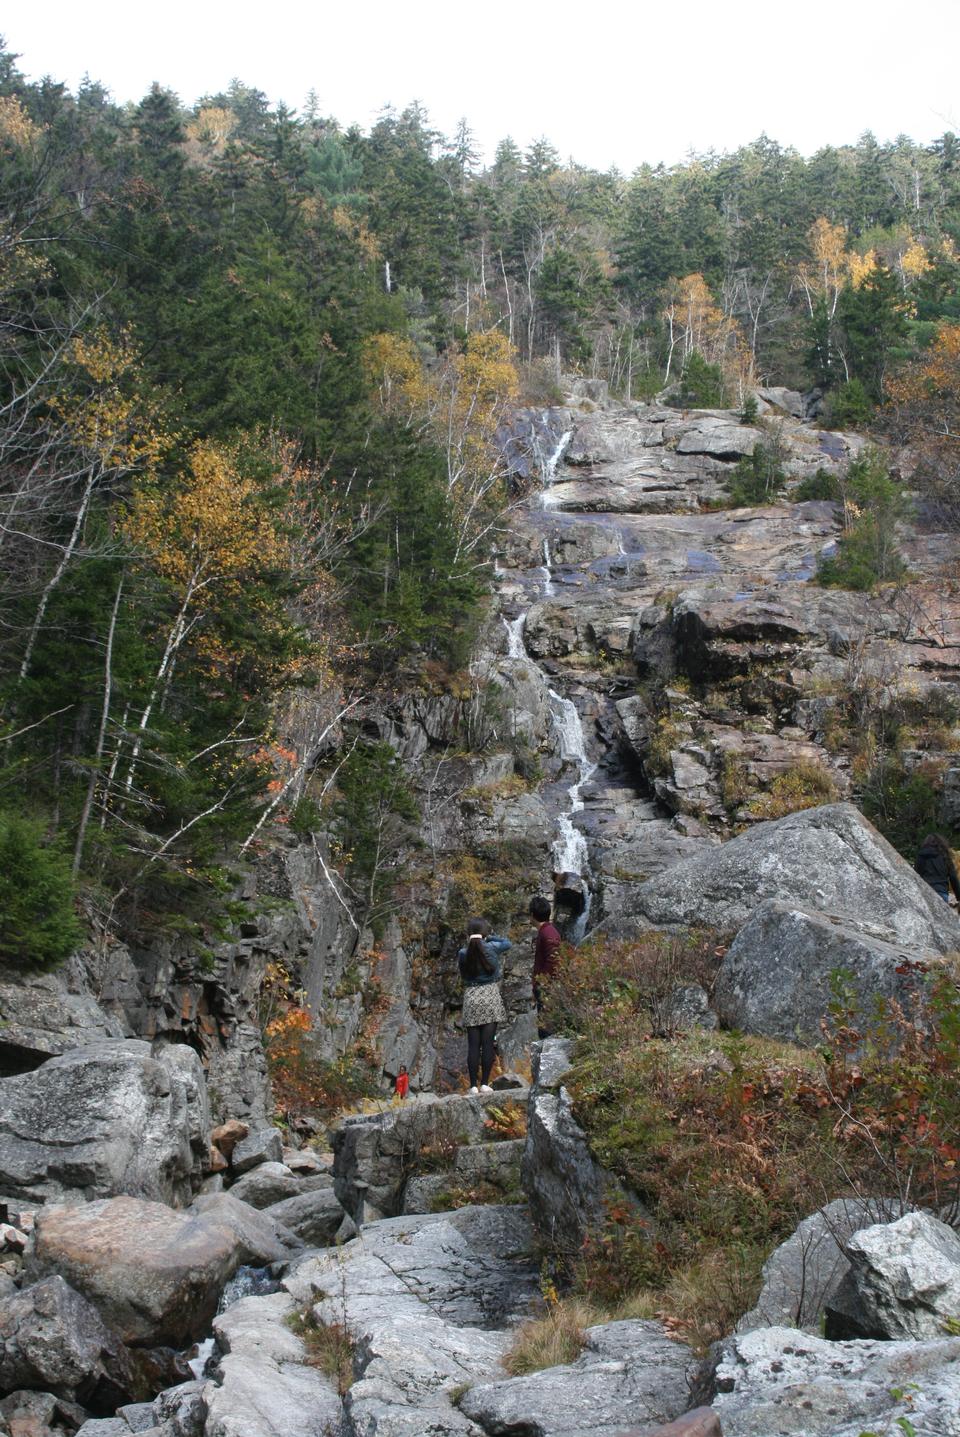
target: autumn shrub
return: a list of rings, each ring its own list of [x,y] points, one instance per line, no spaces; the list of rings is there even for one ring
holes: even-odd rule
[[[564,950],[557,977],[549,984],[546,1009],[549,1026],[553,1032],[582,1033],[606,1017],[628,1024],[631,1032],[662,1032],[670,1029],[672,1000],[677,989],[693,983],[711,989],[724,948],[715,933],[707,930],[685,930],[678,933],[649,932],[628,940],[613,941],[600,937]]]
[[[489,1141],[508,1141],[525,1137],[527,1130],[527,1114],[525,1105],[515,1101],[508,1101],[498,1105],[487,1106],[484,1124],[485,1138]]]
[[[913,862],[926,834],[941,829],[942,765],[931,760],[909,770],[905,765],[901,754],[896,749],[878,751],[866,772],[860,794],[860,807],[883,835],[909,862]]]
[[[960,957],[930,963],[905,959],[899,971],[912,983],[912,995],[901,1002],[878,999],[867,1012],[857,1005],[847,974],[834,974],[834,1000],[825,1030],[824,1056],[826,1063],[825,1093],[819,1095],[833,1116],[843,1159],[843,1170],[859,1196],[881,1195],[898,1200],[904,1208],[923,1207],[939,1213],[946,1222],[960,1219],[960,1090],[956,1078],[960,1067]]]
[[[11,814],[0,814],[0,963],[20,969],[48,969],[63,961],[82,940],[82,929],[73,907],[74,890],[69,861],[56,847],[45,842],[42,825]]]
[[[354,1376],[355,1344],[345,1323],[338,1321],[328,1323],[319,1320],[312,1308],[303,1312],[290,1314],[286,1323],[303,1342],[306,1350],[306,1364],[318,1369],[330,1379],[342,1398],[353,1384]]]
[[[763,820],[774,820],[785,816],[790,813],[832,802],[837,798],[837,788],[831,773],[822,765],[811,763],[798,763],[785,770],[773,779],[767,792],[756,797],[749,806],[751,816]]]
[[[308,1010],[295,1004],[291,1004],[271,1017],[264,1027],[264,1045],[275,1110],[279,1119],[294,1125],[302,1117],[330,1117],[376,1091],[375,1075],[369,1066],[356,1053],[348,1053],[331,1062],[318,1055],[311,1016]]]

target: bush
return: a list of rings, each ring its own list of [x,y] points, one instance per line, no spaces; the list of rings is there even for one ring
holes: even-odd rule
[[[42,825],[11,814],[0,814],[0,962],[19,968],[50,969],[62,961],[82,942],[83,930],[73,908],[74,888],[68,859],[54,847],[44,843]]]
[[[758,796],[750,805],[750,816],[764,820],[775,820],[794,812],[836,801],[837,791],[832,775],[825,767],[811,763],[800,763],[789,768],[774,778],[767,793]]]
[[[838,501],[841,497],[841,485],[836,475],[819,467],[815,474],[803,480],[794,490],[791,497],[795,502],[818,501]]]
[[[750,456],[742,456],[736,465],[728,486],[731,506],[738,507],[766,504],[774,501],[782,491],[786,478],[785,472],[782,466],[780,445],[775,442],[762,442],[755,445]]]
[[[838,543],[836,556],[820,560],[816,578],[821,585],[865,591],[879,583],[895,580],[904,575],[906,567],[897,548],[896,526],[906,510],[901,488],[891,477],[883,456],[877,450],[868,450],[851,464],[842,487],[844,506],[844,531]]]
[[[726,402],[726,395],[722,371],[718,365],[708,363],[698,351],[693,351],[688,357],[683,366],[678,390],[672,395],[669,401],[674,407],[697,407],[712,408],[723,407]]]
[[[833,429],[856,428],[868,423],[873,413],[874,406],[862,382],[854,378],[841,385],[829,398],[828,427]]]
[[[869,770],[861,794],[860,807],[881,833],[912,864],[924,836],[940,829],[941,784],[939,772],[935,765],[929,763],[907,772],[898,753],[880,755]]]

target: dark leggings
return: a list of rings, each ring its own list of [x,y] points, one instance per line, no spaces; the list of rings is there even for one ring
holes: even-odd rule
[[[469,1026],[467,1030],[468,1048],[468,1069],[471,1086],[478,1086],[478,1071],[482,1071],[482,1084],[488,1083],[495,1057],[495,1044],[496,1022],[489,1022],[482,1025]]]

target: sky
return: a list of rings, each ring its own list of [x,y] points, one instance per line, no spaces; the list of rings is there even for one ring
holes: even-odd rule
[[[873,0],[863,7],[848,0],[807,0],[795,6],[769,4],[769,0],[657,0],[592,6],[560,0],[482,0],[467,6],[452,0],[345,0],[264,4],[262,0],[167,0],[160,6],[108,0],[44,0],[0,18],[0,29],[29,79],[50,75],[74,90],[85,73],[105,84],[119,103],[139,99],[155,79],[187,104],[226,87],[234,76],[297,109],[315,89],[321,113],[367,130],[385,104],[423,103],[434,126],[448,136],[465,116],[486,160],[506,134],[524,148],[542,136],[583,165],[629,173],[641,163],[678,163],[691,151],[732,150],[763,133],[808,155],[823,145],[852,142],[868,128],[882,141],[903,133],[924,144],[950,129],[960,131],[960,83],[956,79],[960,37],[960,0]]]

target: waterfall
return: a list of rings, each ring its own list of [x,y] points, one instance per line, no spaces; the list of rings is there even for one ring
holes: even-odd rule
[[[523,659],[527,657],[523,636],[523,632],[527,614],[523,611],[517,618],[511,621],[504,620],[504,624],[507,631],[508,657],[512,659]]]
[[[552,577],[552,560],[547,537],[542,540],[542,553],[544,561],[543,568],[543,572],[545,576],[543,595],[545,597],[552,597],[554,593],[554,589]]]
[[[546,508],[552,507],[556,501],[551,492],[558,465],[574,433],[571,429],[562,434],[554,450],[542,465],[543,488],[541,496],[541,505]]]

